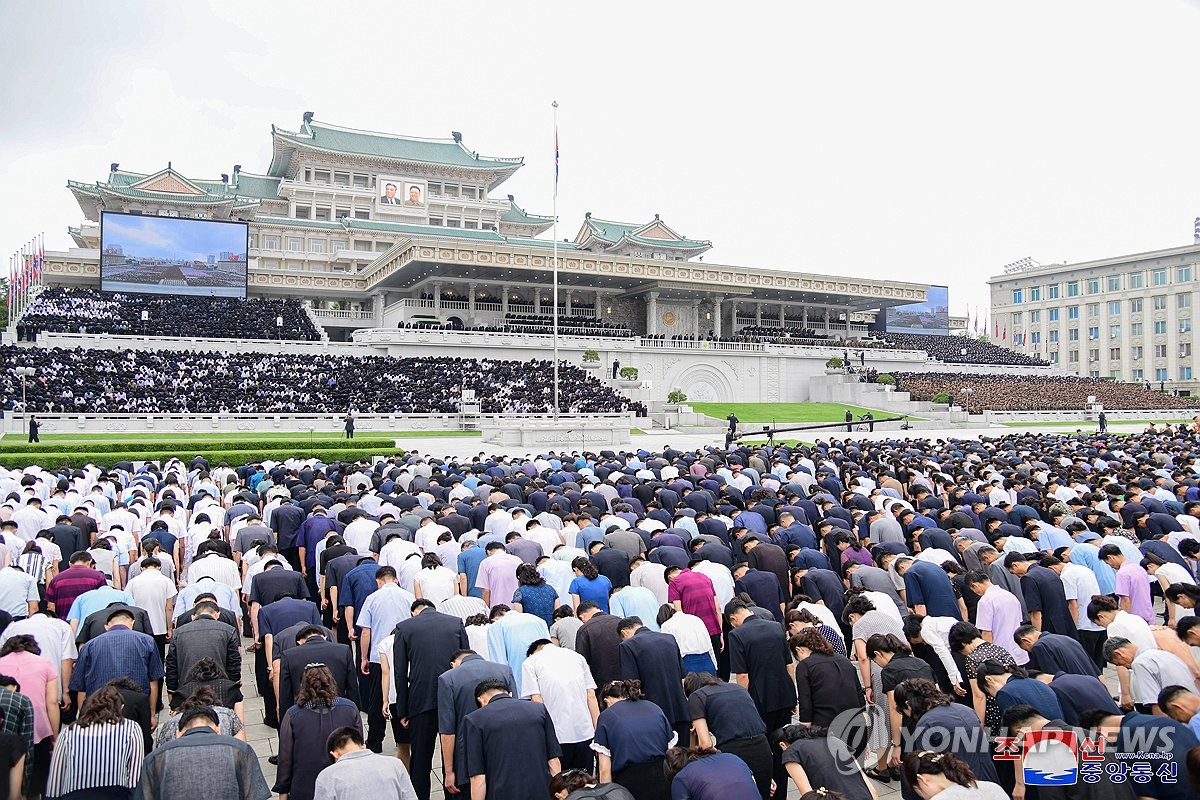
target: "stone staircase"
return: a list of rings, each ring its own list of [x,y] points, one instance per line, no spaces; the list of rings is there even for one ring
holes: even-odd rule
[[[322,342],[328,342],[329,338],[328,333],[323,324],[317,318],[314,313],[312,308],[307,303],[301,303],[305,313],[308,317],[317,331],[320,333]]]
[[[915,428],[949,427],[969,424],[967,412],[959,408],[947,409],[946,405],[912,400],[910,394],[881,384],[859,382],[858,376],[839,373],[820,375],[810,379],[810,401],[852,405],[885,411],[890,415],[909,415],[923,418],[927,423],[913,422]]]

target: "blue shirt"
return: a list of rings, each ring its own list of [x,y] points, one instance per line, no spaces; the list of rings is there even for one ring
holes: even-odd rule
[[[648,700],[623,700],[602,711],[599,716],[593,746],[599,752],[609,755],[612,761],[612,771],[616,773],[631,765],[643,764],[665,755],[674,732],[659,706]]]
[[[948,575],[938,566],[924,561],[914,561],[903,575],[906,593],[905,597],[910,607],[925,604],[927,616],[946,616],[961,621],[961,612]]]
[[[375,577],[378,565],[374,560],[360,565],[352,570],[343,578],[338,594],[339,607],[353,607],[356,619],[367,597],[378,589]]]
[[[380,663],[376,652],[378,644],[393,631],[398,623],[411,618],[411,605],[416,599],[414,595],[395,583],[387,583],[365,599],[360,610],[355,615],[356,628],[360,630],[370,628],[371,634],[369,661],[373,663]]]
[[[519,585],[516,590],[512,599],[513,603],[520,603],[524,612],[540,617],[549,626],[553,624],[553,614],[558,596],[557,591],[547,583],[543,583],[537,586],[527,585]]]
[[[128,677],[144,691],[149,694],[151,682],[161,680],[164,676],[164,668],[153,637],[130,629],[122,625],[117,625],[85,644],[79,651],[79,657],[69,685],[70,690],[90,694],[101,688],[108,682],[117,678]]]
[[[1098,548],[1090,543],[1082,543],[1073,545],[1069,556],[1071,563],[1079,564],[1092,570],[1096,577],[1101,594],[1115,594],[1115,582],[1116,574],[1112,567],[1100,560],[1098,556]]]
[[[468,596],[483,598],[482,589],[475,586],[480,564],[486,556],[484,548],[478,545],[461,552],[458,556],[457,563],[457,571],[461,574],[465,574],[467,578]]]
[[[114,603],[120,602],[130,605],[136,605],[134,599],[128,592],[107,586],[102,586],[79,595],[72,604],[67,617],[67,621],[82,621],[92,614]]]
[[[594,579],[589,579],[584,576],[576,576],[568,589],[571,594],[578,595],[580,602],[589,601],[595,602],[605,614],[610,612],[609,594],[612,588],[612,582],[604,575],[599,575]]]
[[[510,611],[488,627],[488,646],[492,659],[500,663],[505,663],[512,669],[518,696],[521,691],[522,666],[530,644],[539,639],[550,639],[549,630],[545,622],[539,617],[529,613]]]
[[[622,589],[610,597],[610,613],[620,617],[638,616],[646,628],[658,632],[657,614],[660,606],[653,592],[647,588],[630,586]]]
[[[186,587],[179,592],[175,602],[175,607],[181,609],[191,609],[195,602],[195,598],[202,594],[209,593],[214,594],[218,607],[230,611],[240,618],[241,614],[241,604],[236,590],[211,578],[204,578],[196,583]]]
[[[719,753],[692,761],[675,776],[671,784],[671,800],[688,800],[692,798],[720,798],[724,800],[759,800],[760,796],[753,773],[742,759],[735,755],[724,753]]]
[[[1031,706],[1050,719],[1063,719],[1063,710],[1054,691],[1046,684],[1033,678],[1010,678],[1005,685],[996,695],[996,701],[1002,713],[1015,706],[1025,704]]]

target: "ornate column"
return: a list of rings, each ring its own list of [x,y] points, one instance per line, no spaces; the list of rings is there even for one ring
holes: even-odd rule
[[[657,300],[659,293],[656,291],[652,291],[647,294],[647,299],[646,303],[647,313],[646,325],[647,335],[653,336],[657,334]]]
[[[383,327],[384,323],[384,314],[385,300],[383,292],[379,292],[372,295],[373,305],[373,314],[376,327]]]
[[[469,289],[468,298],[468,310],[471,315],[474,315],[476,308],[476,304],[477,284],[471,281],[468,285]]]
[[[595,315],[597,320],[602,319],[603,309],[603,298],[602,293],[598,290],[594,291]]]
[[[441,299],[442,285],[439,281],[434,284],[434,310],[435,314],[440,314],[442,309],[441,306],[442,301]]]
[[[782,329],[786,324],[785,305],[782,303],[780,303],[779,310],[779,325]]]
[[[802,325],[806,330],[808,326],[808,309],[807,305],[802,307]]]
[[[701,336],[699,314],[699,307],[700,301],[698,298],[692,300],[692,321],[691,330],[692,334],[698,338]]]
[[[507,315],[509,311],[509,302],[510,292],[508,284],[501,284],[501,297],[502,313]]]
[[[722,308],[723,296],[718,295],[713,298],[713,316],[714,320],[713,330],[714,336],[718,338],[722,336]]]
[[[762,326],[762,303],[756,303],[755,310],[755,322],[756,326]]]
[[[534,313],[540,315],[542,312],[540,289],[536,289],[534,296]]]

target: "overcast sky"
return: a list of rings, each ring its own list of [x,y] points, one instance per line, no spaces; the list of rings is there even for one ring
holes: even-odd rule
[[[560,237],[573,237],[585,211],[621,221],[645,221],[657,213],[679,233],[715,243],[704,261],[949,285],[953,313],[987,304],[986,278],[1025,255],[1047,264],[1191,244],[1193,218],[1199,215],[1195,42],[1200,34],[1200,3],[1181,0],[1046,0],[980,3],[874,0],[780,3],[353,2],[63,2],[59,0],[0,0],[0,29],[9,32],[0,54],[0,250],[7,253],[41,230],[50,249],[66,248],[82,215],[64,183],[102,179],[113,160],[130,170],[153,172],[170,162],[188,177],[216,178],[237,163],[256,173],[269,165],[271,123],[295,130],[305,110],[329,124],[440,138],[457,129],[482,155],[525,156],[526,166],[501,188],[532,212],[550,214],[553,178],[552,100],[558,99],[561,149]]]

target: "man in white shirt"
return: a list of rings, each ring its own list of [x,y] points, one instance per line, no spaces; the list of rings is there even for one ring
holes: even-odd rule
[[[136,606],[146,611],[151,627],[151,633],[155,639],[160,651],[160,658],[164,656],[169,626],[169,621],[173,619],[173,605],[177,592],[174,581],[162,574],[160,561],[152,557],[146,557],[140,563],[142,571],[130,580],[124,589],[133,597]]]
[[[374,533],[379,527],[379,523],[364,515],[356,518],[344,527],[343,538],[346,544],[352,547],[361,555],[369,555],[371,538]]]
[[[414,543],[424,553],[435,553],[437,546],[437,542],[442,534],[451,532],[448,528],[435,522],[433,518],[428,516],[422,518],[414,535]]]
[[[596,684],[586,661],[579,653],[555,645],[547,639],[534,641],[530,646],[531,652],[521,665],[521,696],[546,705],[562,750],[562,769],[576,768],[590,770],[593,757],[590,747],[599,713],[595,690]]]
[[[17,535],[25,542],[34,539],[39,531],[54,526],[50,515],[42,509],[42,504],[40,499],[36,497],[28,497],[24,505],[13,512],[11,519],[18,524]]]
[[[558,532],[542,525],[539,520],[535,519],[529,522],[523,537],[540,545],[544,554],[550,554],[558,546],[564,543]]]
[[[668,603],[668,584],[665,578],[666,565],[650,562],[640,556],[631,563],[630,586],[645,588],[653,592],[659,604],[663,605]]]
[[[691,567],[692,571],[707,576],[713,584],[718,608],[723,609],[733,598],[735,593],[734,580],[731,571],[723,565],[717,562],[704,560]]]
[[[205,578],[211,578],[236,590],[240,588],[241,582],[236,562],[215,551],[210,551],[193,560],[188,570],[188,584],[193,585]]]
[[[14,566],[7,566],[0,570],[0,609],[8,613],[15,620],[25,619],[36,612],[40,597],[35,577]]]
[[[558,595],[556,606],[571,606],[571,600],[569,588],[575,577],[574,571],[570,563],[543,555],[536,563],[538,573],[545,579],[547,583],[555,589]]]
[[[1090,569],[1079,564],[1063,562],[1056,558],[1050,557],[1047,564],[1061,579],[1070,610],[1076,621],[1080,642],[1100,668],[1103,668],[1103,644],[1107,637],[1105,629],[1090,620],[1087,615],[1087,608],[1094,597],[1099,596],[1101,592],[1095,573]]]
[[[68,687],[78,653],[74,634],[68,622],[58,619],[48,612],[37,612],[26,619],[13,622],[0,633],[0,646],[14,635],[32,635],[41,650],[41,656],[52,662],[59,671],[60,679],[60,703],[64,705],[69,702],[70,693]]]

